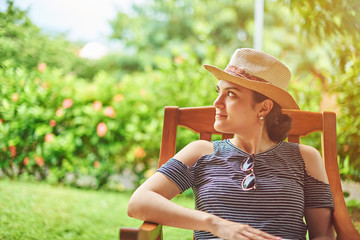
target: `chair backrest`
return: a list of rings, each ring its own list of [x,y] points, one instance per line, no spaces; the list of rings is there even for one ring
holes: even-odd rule
[[[292,142],[299,143],[300,137],[304,137],[313,132],[318,131],[322,133],[321,137],[322,147],[321,151],[334,200],[335,209],[333,215],[333,220],[338,239],[342,239],[351,240],[360,239],[360,235],[353,225],[346,207],[342,190],[339,173],[337,159],[336,115],[332,112],[325,112],[319,113],[296,110],[284,110],[283,112],[289,115],[293,120],[293,125],[288,135],[288,141]],[[196,133],[200,133],[200,139],[206,140],[210,141],[213,134],[217,134],[222,135],[222,139],[231,138],[233,134],[224,134],[215,130],[213,126],[215,119],[215,107],[197,107],[191,108],[165,107],[164,123],[159,162],[159,167],[171,158],[175,154],[176,146],[176,138],[178,126],[184,127]]]

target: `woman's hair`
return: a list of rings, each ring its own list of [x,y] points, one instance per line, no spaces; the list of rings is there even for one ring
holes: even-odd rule
[[[265,123],[266,129],[271,140],[275,142],[279,142],[284,140],[288,137],[288,132],[291,128],[292,124],[292,120],[290,116],[286,114],[283,114],[280,105],[273,101],[273,107],[269,113],[265,117]],[[255,103],[260,103],[269,98],[260,93],[253,91],[253,99]]]

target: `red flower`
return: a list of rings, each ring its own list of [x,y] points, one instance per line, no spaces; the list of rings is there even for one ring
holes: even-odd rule
[[[142,158],[146,156],[146,154],[145,150],[141,147],[137,147],[134,152],[134,156],[137,158]]]
[[[51,119],[49,122],[49,124],[51,127],[55,127],[57,123],[55,120]]]
[[[70,108],[72,106],[73,102],[73,100],[69,98],[65,99],[64,99],[62,103],[63,107],[66,109]]]
[[[54,134],[53,133],[49,133],[45,135],[45,142],[52,142],[54,138]]]
[[[9,146],[9,150],[11,153],[11,158],[15,158],[16,154],[16,146]]]
[[[35,156],[35,161],[38,166],[42,167],[44,164],[44,159],[42,157],[38,156],[36,158]]]
[[[104,114],[109,117],[112,118],[114,118],[116,114],[114,108],[110,106],[108,107],[106,107],[104,111]]]
[[[95,168],[99,168],[101,165],[102,164],[98,161],[95,161],[93,165],[94,165]]]
[[[49,83],[48,82],[44,82],[41,84],[42,88],[47,89],[49,88]]]
[[[176,56],[175,58],[174,56],[174,61],[176,64],[180,64],[183,63],[184,59],[184,58],[180,56]]]
[[[113,99],[115,102],[121,102],[124,98],[122,94],[118,94],[114,96]]]
[[[18,101],[19,95],[18,93],[14,93],[11,98],[12,98],[12,100],[16,103]]]
[[[102,137],[106,134],[107,130],[107,126],[104,122],[100,122],[97,126],[97,135],[100,137]]]
[[[140,96],[142,96],[142,97],[146,96],[147,92],[146,89],[141,89],[140,92]]]
[[[4,122],[2,121],[4,120],[0,119],[0,125]]]
[[[61,117],[63,114],[63,109],[60,107],[59,106],[56,112],[56,116]]]
[[[25,157],[23,161],[24,166],[26,166],[29,162],[29,160],[30,162],[29,157]]]
[[[37,67],[40,73],[44,72],[46,70],[47,64],[45,63],[39,63]]]
[[[99,111],[102,107],[102,102],[98,101],[94,101],[93,104],[93,108],[95,111]]]

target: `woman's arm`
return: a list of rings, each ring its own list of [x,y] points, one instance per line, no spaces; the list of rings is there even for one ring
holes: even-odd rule
[[[146,221],[155,222],[160,224],[188,229],[201,229],[203,230],[207,228],[206,224],[210,220],[208,215],[201,212],[189,209],[176,204],[169,200],[181,192],[177,185],[161,173],[157,172],[138,188],[131,197],[128,207],[128,215],[135,218]]]
[[[128,210],[128,215],[141,220],[154,222],[165,225],[189,229],[200,229],[204,230],[210,220],[209,215],[202,212],[189,209],[176,204],[170,201],[170,200],[181,192],[178,186],[163,174],[159,172],[157,172],[141,185],[134,193],[129,201]],[[191,143],[174,156],[175,159],[181,161],[189,167],[193,166],[196,162],[198,158],[213,151],[212,143],[205,141],[196,141]]]
[[[136,218],[145,221],[155,222],[164,225],[193,230],[206,231],[210,232],[216,236],[225,239],[244,239],[244,237],[248,239],[276,239],[275,237],[259,230],[253,228],[247,225],[231,222],[208,213],[201,211],[186,208],[169,201],[181,192],[178,186],[161,173],[157,172],[140,186],[134,193],[129,201],[128,210],[128,216]],[[175,156],[176,159],[183,162],[189,166],[194,165],[198,158],[203,155],[213,151],[208,142],[202,141],[197,141],[188,145]]]
[[[310,239],[319,239],[317,240],[326,239],[335,239],[334,233],[332,225],[332,213],[330,208],[307,208],[305,211],[305,218],[308,226],[309,234]],[[308,146],[304,145],[300,145],[300,150],[304,160],[306,168],[307,173],[314,178],[328,184],[328,180],[323,162],[320,154],[315,148]]]
[[[305,210],[305,216],[308,227],[310,240],[311,239],[322,240],[324,239],[329,240],[335,239],[334,232],[332,225],[331,216],[331,210],[328,208],[311,208]]]

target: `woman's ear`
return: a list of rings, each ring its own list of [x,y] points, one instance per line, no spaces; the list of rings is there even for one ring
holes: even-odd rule
[[[272,100],[271,99],[267,99],[263,101],[264,102],[259,103],[259,107],[258,114],[259,116],[263,116],[264,117],[269,114],[269,113],[273,107],[274,104]]]

